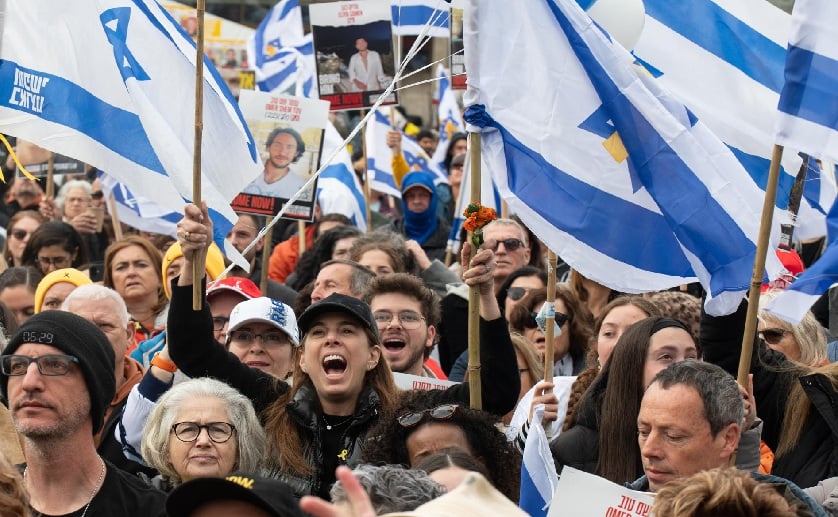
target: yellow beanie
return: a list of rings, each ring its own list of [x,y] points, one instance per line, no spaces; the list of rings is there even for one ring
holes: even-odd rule
[[[212,243],[208,249],[205,268],[210,280],[215,280],[225,270],[224,256],[216,244]],[[171,298],[170,286],[166,280],[167,271],[172,262],[183,256],[182,247],[177,241],[169,247],[164,256],[162,263],[162,270],[164,289],[167,298]]]
[[[34,308],[35,313],[40,313],[46,292],[55,284],[64,282],[79,286],[93,283],[89,276],[85,273],[74,268],[66,268],[53,271],[43,277],[36,288]]]

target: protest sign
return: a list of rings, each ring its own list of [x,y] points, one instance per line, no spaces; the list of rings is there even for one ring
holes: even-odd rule
[[[395,73],[390,4],[383,2],[347,1],[309,5],[317,68],[318,83],[320,98],[330,102],[332,111],[365,108],[373,105],[392,80]],[[394,104],[398,101],[394,92],[383,104]]]
[[[239,212],[273,216],[278,214],[285,203],[297,193],[319,168],[324,133],[328,120],[328,103],[314,99],[242,90],[239,102],[242,113],[255,141],[263,153],[264,169],[232,202],[233,209]],[[286,209],[283,218],[313,221],[316,184],[314,181],[293,204]]]
[[[649,517],[654,500],[654,494],[635,491],[612,482],[598,476],[565,466],[560,477],[549,512],[547,517]]]

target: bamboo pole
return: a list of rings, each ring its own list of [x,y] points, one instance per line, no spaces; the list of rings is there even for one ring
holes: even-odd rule
[[[482,387],[480,353],[479,345],[480,341],[479,313],[480,309],[479,286],[469,286],[468,325],[468,371],[470,394],[470,407],[477,409],[482,409]],[[471,203],[479,203],[481,198],[480,191],[480,177],[481,173],[480,162],[480,133],[469,132],[471,188],[470,193]],[[463,256],[463,269],[466,270],[471,258]],[[478,249],[472,249],[472,255],[477,253]],[[471,232],[467,238],[471,239]]]
[[[758,303],[765,265],[772,223],[780,167],[783,151],[783,146],[775,145],[773,150],[763,207],[756,254],[748,299],[748,304],[737,378],[740,385],[747,388],[748,384],[748,378],[753,350],[753,344],[756,333],[758,309]]]
[[[50,152],[48,160],[47,171],[46,183],[45,188],[45,195],[48,199],[53,200],[55,196],[54,177],[54,153]]]
[[[298,223],[298,237],[299,245],[298,252],[300,257],[306,250],[307,243],[306,240],[306,230],[305,221],[300,220]]]
[[[544,366],[544,381],[552,383],[553,379],[554,363],[555,363],[553,342],[555,335],[555,308],[556,286],[556,277],[557,259],[556,255],[553,251],[548,249],[547,260],[548,273],[547,292],[547,297],[548,309],[545,324],[545,343]],[[545,421],[541,421],[547,433],[548,439],[550,436],[551,422]]]
[[[197,20],[196,63],[195,87],[193,165],[193,203],[200,209],[202,208],[201,181],[201,153],[203,122],[202,110],[203,100],[203,84],[204,30],[205,0],[197,0],[196,12]],[[193,310],[202,310],[202,279],[204,275],[205,265],[205,254],[201,252],[193,255]]]
[[[362,130],[360,133],[364,168],[364,181],[363,185],[365,201],[365,206],[367,225],[367,233],[372,232],[371,199],[371,186],[370,173],[368,165],[367,156],[366,131]],[[360,113],[362,120],[366,115],[366,110],[361,110]]]
[[[113,192],[112,191],[108,197],[108,204],[113,227],[114,231],[114,237],[117,242],[123,238],[121,225],[117,211],[117,207],[115,199]]]

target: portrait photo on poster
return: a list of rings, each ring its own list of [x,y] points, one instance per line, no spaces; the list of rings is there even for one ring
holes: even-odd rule
[[[373,105],[390,83],[395,73],[395,55],[393,46],[389,2],[338,2],[310,5],[310,12],[313,40],[317,64],[318,83],[320,98],[330,102],[332,111],[367,108]],[[393,92],[383,104],[395,104],[398,100]]]
[[[328,119],[329,104],[321,100],[243,90],[239,100],[241,111],[262,155],[264,170],[252,180],[232,202],[232,208],[238,212],[275,216],[289,200],[302,190],[302,194],[294,203],[286,208],[282,218],[313,220],[316,188],[316,181],[307,186],[306,184],[319,168],[325,129]]]

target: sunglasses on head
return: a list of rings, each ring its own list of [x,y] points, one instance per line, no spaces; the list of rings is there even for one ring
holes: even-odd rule
[[[397,418],[398,423],[405,428],[410,428],[419,424],[424,418],[426,414],[431,418],[435,420],[446,420],[452,418],[459,408],[459,406],[455,404],[444,404],[433,408],[421,411],[405,413]]]
[[[779,343],[790,331],[778,328],[767,328],[760,331],[759,333],[762,338],[766,343],[774,345]]]
[[[512,252],[524,246],[524,242],[519,239],[515,238],[496,240],[492,249],[495,253],[498,249],[500,244],[503,244],[506,250],[507,251]]]
[[[537,318],[538,314],[537,312],[531,312],[529,318],[525,321],[523,325],[525,329],[533,329],[538,328]],[[569,319],[569,316],[563,313],[559,312],[555,312],[555,324],[559,327],[563,326]]]

